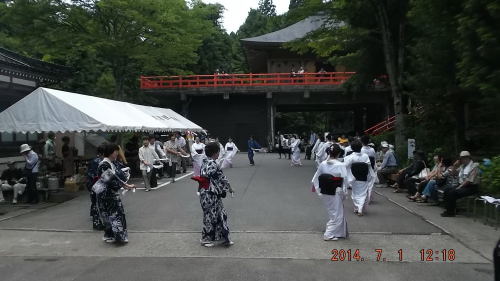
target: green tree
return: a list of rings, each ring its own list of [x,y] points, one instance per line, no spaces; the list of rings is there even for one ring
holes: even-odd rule
[[[410,136],[416,138],[420,147],[425,147],[429,150],[438,147],[444,148],[447,153],[455,153],[463,144],[463,107],[466,95],[459,85],[456,66],[458,55],[454,46],[453,42],[457,36],[457,27],[458,23],[456,19],[462,8],[462,1],[440,0],[419,0],[411,3],[408,19],[410,28],[412,32],[412,37],[408,42],[408,64],[406,82],[409,88],[409,94],[421,109],[414,111],[409,121],[414,132],[408,132]],[[449,132],[449,137],[445,138],[441,137],[444,131]]]
[[[500,2],[492,0],[464,0],[462,12],[457,16],[458,22],[457,36],[454,41],[458,54],[458,72],[457,77],[460,82],[460,86],[468,91],[469,97],[468,111],[470,128],[468,128],[471,141],[476,141],[472,146],[481,147],[489,153],[495,152],[500,153],[499,145],[493,145],[490,150],[485,148],[485,144],[497,144],[500,133],[497,129],[500,118],[500,113],[498,109],[500,105],[500,19]]]
[[[258,9],[258,11],[262,13],[263,15],[273,17],[271,16],[276,16],[276,7],[273,3],[273,0],[259,0]]]
[[[292,10],[300,7],[304,5],[304,0],[290,0],[289,6],[289,10]]]
[[[75,76],[65,83],[65,87],[103,95],[112,96],[119,99],[140,99],[137,78],[141,75],[178,74],[190,72],[189,67],[197,61],[199,47],[213,25],[211,21],[200,16],[204,11],[187,6],[185,0],[139,0],[103,0],[99,1],[81,0],[72,2],[43,0],[34,1],[20,0],[8,5],[0,5],[0,24],[6,27],[0,43],[13,49],[45,60],[68,65],[75,69]]]
[[[381,49],[384,60],[383,64],[390,83],[396,120],[396,145],[400,148],[404,147],[405,139],[405,106],[403,98],[403,78],[405,62],[405,48],[406,16],[408,8],[408,0],[401,1],[397,0],[373,0],[367,1],[354,0],[350,1],[335,1],[323,2],[311,1],[305,5],[314,8],[308,11],[324,12],[330,19],[330,23],[320,31],[313,33],[316,39],[306,38],[299,45],[311,48],[316,52],[324,55],[341,54],[343,59],[350,59],[359,60],[372,51],[365,51],[369,48]],[[355,42],[363,44],[357,46],[358,52],[347,49],[342,50],[346,45]],[[369,42],[374,45],[364,45]],[[334,56],[334,60],[339,59]]]

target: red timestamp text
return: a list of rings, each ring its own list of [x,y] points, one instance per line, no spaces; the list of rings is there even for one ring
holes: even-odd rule
[[[402,249],[384,250],[380,248],[370,250],[350,249],[331,249],[331,261],[337,262],[352,261],[373,261],[378,262],[395,261],[399,261],[401,262],[411,260],[419,260],[425,262],[442,262],[455,261],[456,257],[456,251],[453,249],[441,249],[437,250],[431,249],[421,249],[418,251],[405,251]]]

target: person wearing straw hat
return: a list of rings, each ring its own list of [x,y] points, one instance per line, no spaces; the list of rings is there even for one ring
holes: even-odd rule
[[[38,155],[32,149],[28,144],[22,144],[20,147],[20,154],[25,158],[26,162],[24,169],[27,181],[26,188],[27,199],[27,203],[32,204],[37,204],[39,200],[36,187],[36,183],[40,164]]]

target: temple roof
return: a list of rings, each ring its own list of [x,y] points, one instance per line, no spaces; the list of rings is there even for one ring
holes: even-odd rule
[[[287,27],[280,30],[255,37],[241,39],[242,42],[247,44],[264,45],[278,45],[292,41],[298,39],[305,37],[307,34],[320,28],[326,23],[328,17],[321,15],[311,16],[305,19]]]
[[[10,74],[40,80],[56,81],[65,76],[68,76],[70,72],[70,68],[65,66],[46,62],[36,59],[24,56],[9,50],[0,47],[0,73]]]

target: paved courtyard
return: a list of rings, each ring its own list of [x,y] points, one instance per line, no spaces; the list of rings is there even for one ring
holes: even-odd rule
[[[139,190],[125,194],[124,202],[129,230],[129,244],[121,247],[102,243],[102,232],[92,231],[88,213],[89,200],[85,193],[71,201],[0,218],[0,280],[410,280],[493,280],[493,267],[491,261],[491,252],[495,243],[493,228],[472,222],[471,218],[456,218],[455,222],[434,220],[434,213],[439,214],[437,207],[426,207],[420,211],[405,207],[405,201],[386,190],[377,190],[373,203],[364,217],[357,217],[352,212],[352,203],[349,196],[345,202],[350,237],[346,240],[326,242],[321,239],[327,217],[326,211],[318,197],[310,191],[310,180],[315,170],[312,161],[305,161],[304,167],[290,167],[288,160],[279,159],[273,154],[256,154],[256,166],[248,166],[245,153],[236,157],[235,168],[225,171],[236,193],[236,198],[227,198],[224,203],[228,211],[232,238],[236,244],[230,248],[204,248],[199,245],[202,212],[196,194],[196,184],[186,176],[173,184],[164,184],[158,189],[148,193]],[[455,250],[455,260],[443,262],[442,255],[433,255],[433,261],[421,261],[421,249]],[[480,231],[486,236],[469,239],[470,233],[461,233],[460,225]],[[353,256],[357,249],[361,259],[347,261],[348,251]],[[332,258],[343,259],[341,252],[346,254],[345,261],[331,261]]]

